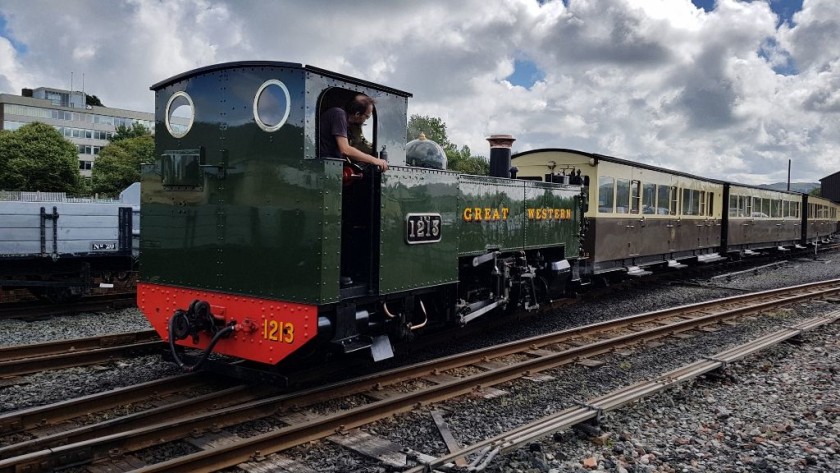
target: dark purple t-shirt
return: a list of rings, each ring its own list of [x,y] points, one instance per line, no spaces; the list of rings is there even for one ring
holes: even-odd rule
[[[346,138],[348,135],[348,125],[346,112],[341,107],[332,107],[322,114],[320,121],[320,129],[319,133],[320,151],[321,156],[329,156],[342,159],[343,157],[338,148],[335,138],[335,136],[342,136]]]

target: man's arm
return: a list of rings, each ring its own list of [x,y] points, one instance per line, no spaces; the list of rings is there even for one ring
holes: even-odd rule
[[[387,161],[383,160],[362,152],[349,144],[347,137],[336,135],[335,137],[338,148],[342,155],[346,156],[352,160],[375,165],[382,171],[386,171],[388,169],[388,165]]]

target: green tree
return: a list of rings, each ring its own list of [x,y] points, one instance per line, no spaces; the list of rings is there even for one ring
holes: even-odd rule
[[[91,175],[91,191],[97,193],[112,196],[116,196],[129,185],[140,180],[140,165],[154,163],[154,139],[147,129],[144,135],[120,139],[102,148],[94,164]]]
[[[810,191],[809,194],[809,195],[819,197],[821,196],[821,187],[816,187]]]
[[[86,101],[86,105],[93,106],[99,106],[104,107],[104,106],[98,97],[94,95],[91,95],[85,94]]]
[[[150,131],[145,126],[135,122],[130,128],[120,124],[116,129],[114,134],[110,141],[113,143],[126,139],[141,137],[146,136],[151,136]]]
[[[465,145],[459,149],[456,144],[449,141],[446,130],[446,125],[441,119],[436,117],[422,116],[414,114],[409,118],[407,130],[407,141],[417,139],[421,132],[429,139],[441,146],[447,157],[447,169],[466,174],[485,175],[489,174],[489,164],[485,158],[480,156],[473,156],[469,147]]]
[[[441,119],[436,117],[422,116],[414,114],[409,118],[407,130],[407,142],[418,138],[422,131],[426,138],[435,142],[447,152],[447,148],[455,149],[455,145],[450,142],[447,136],[446,125]]]
[[[477,175],[489,175],[489,162],[485,157],[472,155],[469,147],[465,145],[459,150],[451,155],[447,153],[448,163],[448,168],[459,173]]]
[[[54,127],[38,122],[34,122],[24,125],[15,131],[0,131],[0,189],[22,191],[64,192],[75,195],[82,190],[78,168],[78,148],[65,139]]]

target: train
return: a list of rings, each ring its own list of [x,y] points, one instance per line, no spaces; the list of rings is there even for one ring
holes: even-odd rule
[[[692,265],[746,257],[769,252],[782,254],[831,242],[838,235],[838,211],[840,204],[824,198],[712,179],[599,154],[567,149],[536,149],[512,155],[513,166],[517,167],[519,178],[541,181],[582,181],[587,183],[588,205],[584,216],[585,236],[580,271],[585,280],[606,282],[626,277],[643,276],[662,268],[680,269]]]
[[[133,280],[139,257],[139,220],[140,184],[136,183],[123,191],[117,199],[82,198],[69,197],[64,193],[8,191],[0,191],[0,287],[9,295],[22,288],[38,298],[55,303],[74,301],[94,290],[108,290],[122,286],[133,290]]]
[[[315,357],[358,354],[379,361],[394,357],[394,347],[424,332],[538,307],[570,295],[594,281],[647,274],[653,270],[745,256],[768,248],[779,251],[827,242],[837,233],[837,204],[800,194],[762,190],[577,151],[554,149],[512,154],[512,135],[490,136],[490,176],[475,176],[446,171],[446,156],[437,144],[406,142],[408,92],[307,65],[268,61],[245,61],[217,64],[188,71],[154,84],[156,162],[142,168],[140,270],[137,285],[137,306],[169,346],[172,359],[188,372],[198,369],[215,354],[249,362],[258,368],[280,373]],[[362,93],[376,100],[371,125],[362,130],[373,152],[389,162],[387,172],[326,156],[318,140],[323,112],[346,102]]]

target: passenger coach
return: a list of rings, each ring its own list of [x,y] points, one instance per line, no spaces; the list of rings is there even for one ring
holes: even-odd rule
[[[588,209],[585,213],[583,251],[587,259],[581,262],[582,278],[593,276],[604,279],[610,276],[643,275],[654,266],[682,267],[686,263],[717,261],[726,258],[737,258],[768,251],[782,252],[828,241],[838,230],[838,204],[823,198],[715,180],[608,156],[565,149],[542,149],[517,154],[511,159],[521,178],[547,181],[581,182],[588,191]]]
[[[586,271],[590,274],[606,277],[610,273],[618,272],[633,275],[647,274],[646,268],[658,265],[680,267],[687,261],[720,261],[722,213],[724,182],[667,170],[607,156],[564,149],[541,149],[513,155],[513,165],[517,167],[519,177],[539,180],[580,182],[588,187],[588,209],[584,216],[585,238],[583,244]]]

